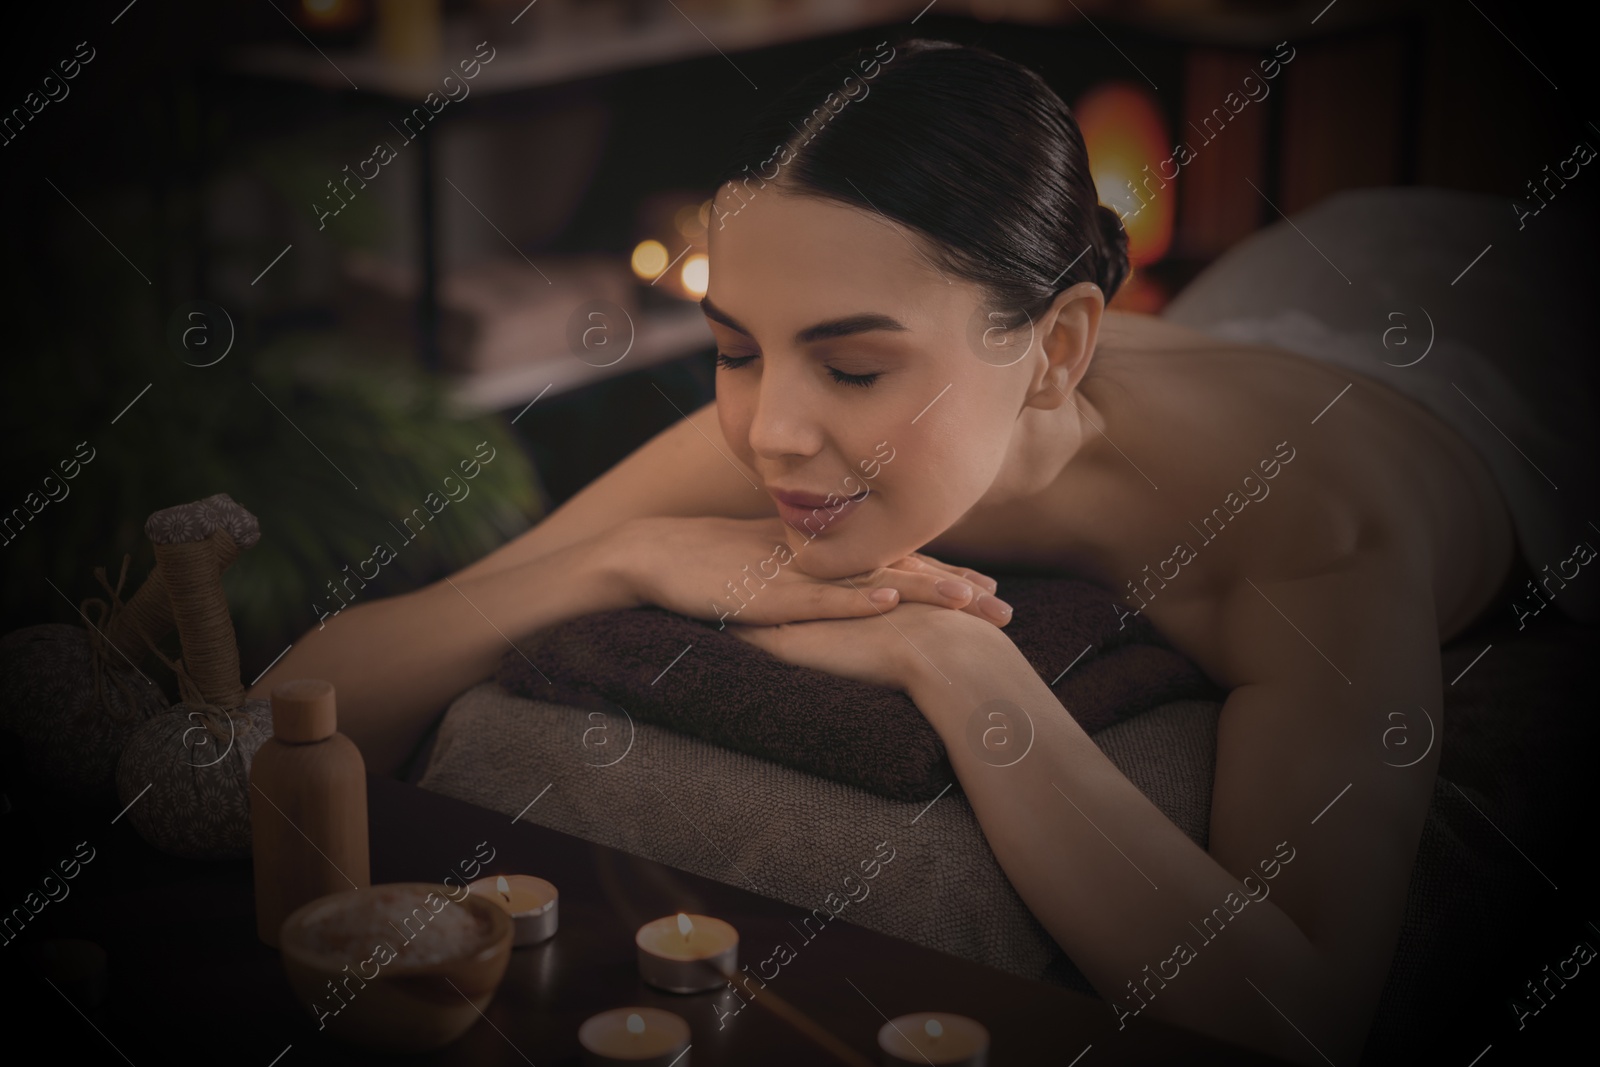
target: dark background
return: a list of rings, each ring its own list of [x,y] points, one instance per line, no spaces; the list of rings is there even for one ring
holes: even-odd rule
[[[80,600],[105,594],[90,572],[132,557],[125,597],[152,564],[139,527],[152,510],[226,490],[257,513],[267,536],[227,579],[247,681],[315,620],[299,606],[345,563],[365,556],[388,520],[409,510],[477,440],[493,439],[506,455],[481,482],[477,510],[453,509],[370,590],[375,597],[437,579],[524,528],[677,417],[712,397],[712,363],[702,351],[541,401],[535,415],[510,424],[520,405],[464,420],[449,412],[410,321],[396,340],[348,329],[336,264],[351,247],[383,248],[404,262],[416,252],[418,207],[399,190],[410,178],[395,173],[351,225],[317,233],[300,193],[363,156],[373,129],[406,108],[371,92],[332,91],[241,75],[230,59],[242,45],[306,43],[285,18],[290,1],[99,0],[85,5],[23,5],[8,10],[0,46],[0,112],[8,113],[86,39],[97,56],[0,151],[3,228],[0,513],[8,513],[85,439],[97,450],[63,501],[46,506],[1,552],[0,633],[42,622],[76,623]],[[1265,103],[1247,110],[1219,148],[1186,169],[1172,253],[1147,271],[1152,307],[1241,237],[1278,216],[1239,180],[1249,176],[1288,214],[1344,188],[1421,183],[1526,200],[1526,183],[1568,156],[1579,139],[1600,147],[1593,46],[1576,6],[1493,0],[1385,4],[1340,0],[1311,25],[1322,3],[1069,4],[975,4],[983,18],[934,8],[919,20],[735,53],[758,93],[718,55],[597,75],[451,106],[445,113],[499,147],[480,206],[524,255],[626,254],[637,238],[637,209],[652,192],[709,187],[741,123],[778,88],[847,48],[916,34],[979,43],[1039,69],[1069,102],[1102,80],[1148,77],[1175,134],[1286,36],[1299,52]],[[39,817],[26,772],[8,747],[0,756],[5,907],[31,887],[32,857],[70,853]],[[197,298],[226,304],[239,331],[233,355],[214,368],[185,367],[167,338],[174,311]],[[473,214],[438,191],[444,269],[495,246]],[[1568,271],[1592,280],[1593,233],[1571,232]],[[293,413],[310,438],[339,457],[337,474],[262,398],[263,392]],[[447,3],[446,10],[506,22],[520,5]],[[1588,166],[1558,195],[1593,202],[1600,170]],[[290,241],[295,248],[254,287],[247,282]],[[108,1050],[76,1035],[68,1043],[95,1058]],[[1592,825],[1568,840],[1574,850],[1592,850]],[[1056,13],[1045,25],[1014,18],[1045,7]],[[149,383],[150,391],[113,426],[110,421]],[[457,173],[446,145],[440,174]]]

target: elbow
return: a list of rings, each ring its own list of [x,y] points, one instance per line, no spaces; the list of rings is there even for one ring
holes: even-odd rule
[[[1150,1000],[1150,1014],[1228,1042],[1308,1067],[1353,1064],[1360,1060],[1382,985],[1373,983],[1365,966],[1355,974],[1308,938],[1274,905],[1264,904],[1250,925],[1236,931],[1245,936],[1195,955],[1188,967],[1205,973],[1200,982],[1179,981]]]
[[[1325,964],[1315,964],[1277,985],[1257,976],[1245,988],[1254,1019],[1248,1037],[1240,1035],[1237,1040],[1307,1067],[1328,1067],[1333,1064],[1353,1064],[1360,1061],[1376,1007],[1375,997],[1370,1004],[1344,976]]]
[[[1228,1019],[1218,1019],[1219,1026],[1205,1028],[1214,1036],[1305,1067],[1328,1067],[1359,1062],[1371,1023],[1371,1013],[1355,1009],[1328,990],[1326,983],[1314,979],[1301,981],[1271,981],[1258,974],[1238,983],[1242,994],[1233,1002],[1236,1009]]]
[[[313,604],[315,622],[251,683],[246,692],[246,699],[266,701],[275,687],[291,679],[309,677],[324,677],[333,682],[338,681],[326,675],[324,668],[317,665],[319,660],[326,659],[316,654],[330,641],[338,642],[338,631],[350,625],[352,615],[361,612],[371,604],[355,604],[346,609],[328,610],[327,605]],[[336,644],[328,647],[338,649]]]

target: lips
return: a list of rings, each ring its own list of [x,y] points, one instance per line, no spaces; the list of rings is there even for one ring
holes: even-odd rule
[[[827,496],[795,491],[769,489],[769,493],[774,499],[780,518],[793,528],[808,536],[814,536],[833,529],[856,510],[871,495],[868,487],[855,496],[842,497],[836,494],[830,507]],[[842,498],[845,502],[841,507],[838,503]]]
[[[832,506],[842,497],[835,493],[831,504],[826,495],[818,495],[796,491],[778,490],[769,488],[769,492],[777,502],[798,508],[816,508]],[[844,499],[863,499],[869,490],[863,489],[861,493]]]

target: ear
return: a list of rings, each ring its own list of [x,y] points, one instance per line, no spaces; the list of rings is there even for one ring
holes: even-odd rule
[[[1035,370],[1026,401],[1027,405],[1046,410],[1061,406],[1086,374],[1095,352],[1098,330],[1105,307],[1103,291],[1094,283],[1084,282],[1074,285],[1058,294],[1039,322],[1037,327],[1043,359],[1035,363]]]

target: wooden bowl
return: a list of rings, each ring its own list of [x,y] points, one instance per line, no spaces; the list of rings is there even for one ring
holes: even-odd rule
[[[514,931],[510,915],[492,900],[469,894],[452,897],[449,887],[427,883],[393,883],[327,895],[298,908],[284,920],[279,940],[283,962],[293,992],[323,1030],[342,1040],[373,1050],[404,1053],[430,1051],[450,1043],[471,1028],[491,1001],[509,963]],[[429,925],[448,912],[451,917],[439,926]]]

